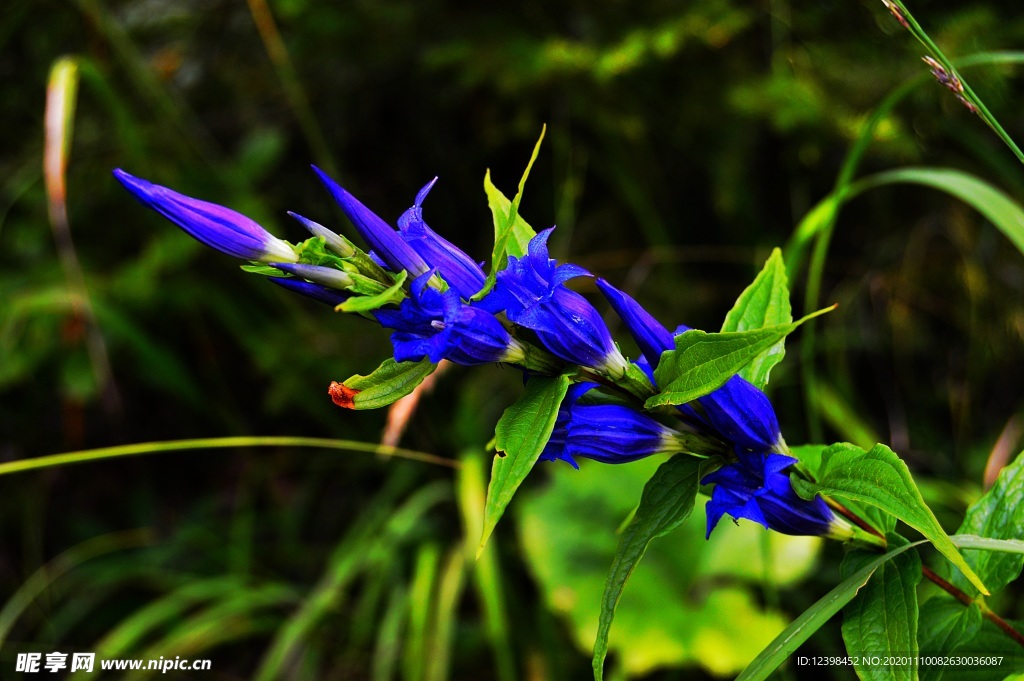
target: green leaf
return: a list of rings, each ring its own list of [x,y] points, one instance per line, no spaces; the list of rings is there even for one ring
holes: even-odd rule
[[[980,630],[982,625],[982,616],[979,605],[975,603],[968,607],[949,597],[938,594],[922,604],[920,610],[919,649],[922,655],[947,655],[962,651],[972,650],[969,646],[970,642]],[[925,665],[920,671],[922,681],[939,681],[944,675],[945,667]]]
[[[336,307],[336,311],[347,312],[365,312],[374,310],[388,304],[399,304],[405,297],[403,287],[408,275],[408,271],[404,270],[396,275],[394,284],[379,294],[367,296],[359,296],[348,299]]]
[[[878,568],[890,560],[922,542],[902,546],[877,558],[846,579],[804,612],[766,647],[744,671],[738,676],[736,681],[762,681],[772,674],[791,654],[843,607],[853,599]]]
[[[260,263],[241,265],[240,267],[244,272],[267,276],[282,277],[290,277],[291,275],[269,265]]]
[[[868,582],[843,610],[842,634],[848,654],[858,661],[867,656],[880,656],[884,663],[856,665],[857,674],[862,681],[917,680],[918,621],[917,584],[922,580],[921,561],[916,551],[910,551],[897,556],[877,569]],[[852,550],[845,556],[841,568],[842,577],[848,577],[877,558],[877,554],[861,550]],[[890,546],[897,547],[909,544],[907,540],[894,533],[887,536]],[[885,660],[892,661],[908,655],[912,660],[910,665],[886,664]]]
[[[1001,540],[982,537],[975,535],[967,535],[957,534],[950,537],[954,544],[963,549],[975,549],[1000,552],[1024,554],[1024,541],[1018,540]]]
[[[845,498],[875,506],[901,520],[921,533],[983,593],[988,594],[983,584],[945,533],[934,515],[925,503],[904,462],[889,448],[880,444],[867,451],[847,443],[839,443],[828,448],[823,454],[818,483],[795,480],[794,487],[802,497],[809,499],[818,493],[828,496]]]
[[[1003,469],[992,488],[968,509],[964,521],[956,534],[971,534],[994,539],[1018,539],[1021,535],[1021,529],[1024,525],[1024,455],[1019,455],[1013,463]],[[993,592],[997,591],[1016,579],[1024,566],[1024,555],[973,550],[964,550],[964,558]],[[953,574],[950,580],[954,585],[971,594],[971,586],[960,574]]]
[[[608,636],[616,608],[627,580],[654,538],[663,536],[683,523],[693,510],[704,461],[679,455],[663,463],[645,486],[637,511],[621,536],[605,585],[592,663],[595,679],[599,681],[603,678],[603,668],[608,646]]]
[[[529,242],[537,233],[518,213],[526,180],[538,155],[546,130],[545,124],[536,143],[526,168],[520,180],[517,193],[511,202],[492,182],[489,169],[485,172],[484,187],[495,228],[495,239],[492,255],[491,267],[483,288],[473,298],[480,299],[493,288],[497,273],[506,267],[508,256],[520,257],[526,254]]]
[[[491,475],[485,504],[483,528],[478,553],[478,558],[494,528],[516,491],[533,467],[547,443],[553,429],[560,404],[570,384],[569,377],[562,375],[552,377],[535,375],[529,378],[524,395],[515,403],[505,410],[495,429],[495,446],[499,453],[493,459]]]
[[[745,331],[767,327],[788,324],[793,322],[785,267],[780,249],[775,248],[753,283],[744,290],[726,317],[721,332]],[[741,376],[762,390],[768,381],[770,370],[784,358],[785,351],[783,338],[757,356],[739,372]]]
[[[675,338],[675,349],[664,352],[655,373],[656,384],[664,387],[662,392],[655,395],[646,401],[645,407],[651,409],[659,406],[683,404],[714,391],[763,352],[767,351],[806,321],[834,309],[834,306],[813,313],[795,322],[746,331],[711,333],[695,330],[688,331]]]
[[[974,176],[959,170],[935,168],[902,168],[873,175],[854,183],[846,199],[874,187],[895,183],[914,183],[941,190],[963,201],[977,210],[1003,233],[1020,251],[1024,254],[1024,208],[998,188]]]
[[[429,375],[434,371],[437,365],[426,359],[416,362],[397,362],[392,358],[388,358],[368,376],[356,375],[339,384],[332,384],[331,395],[336,404],[345,408],[360,410],[374,409],[386,406],[409,394]]]

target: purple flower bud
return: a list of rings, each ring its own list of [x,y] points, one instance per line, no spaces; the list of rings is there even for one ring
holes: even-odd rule
[[[426,262],[431,268],[436,269],[443,279],[465,299],[469,299],[483,287],[486,278],[480,265],[459,248],[436,233],[423,221],[421,204],[437,180],[436,177],[418,192],[414,205],[399,218],[398,225],[402,239],[414,249]]]
[[[720,388],[698,399],[697,403],[703,408],[706,425],[725,440],[755,451],[765,451],[775,449],[781,438],[780,428],[772,404],[760,389],[739,376],[733,376]],[[596,283],[625,324],[651,366],[656,367],[662,352],[675,348],[673,335],[631,297],[600,278]],[[676,336],[689,331],[689,327],[683,325],[676,329]],[[683,406],[682,411],[703,421],[694,411]]]
[[[296,213],[289,211],[288,215],[300,223],[314,236],[319,236],[324,238],[326,247],[337,255],[344,258],[352,256],[355,252],[353,246],[344,238],[327,228],[314,221],[304,217]]]
[[[172,190],[131,175],[119,168],[112,172],[117,180],[141,202],[177,225],[194,238],[208,246],[243,260],[290,262],[296,262],[299,258],[288,243],[273,236],[253,220],[235,211],[216,204],[188,197]]]
[[[611,464],[627,463],[656,454],[681,451],[679,433],[645,414],[626,406],[615,404],[579,404],[580,397],[598,384],[590,383],[579,383],[572,385],[561,403],[552,434],[539,460],[563,460],[577,468],[576,456]]]
[[[435,363],[445,358],[459,364],[472,365],[498,362],[521,363],[525,358],[525,351],[522,345],[512,337],[502,323],[490,313],[478,307],[464,303],[454,289],[441,292],[427,285],[434,272],[429,272],[415,280],[411,287],[411,296],[402,301],[398,309],[379,309],[372,312],[382,326],[396,330],[391,336],[395,361],[413,361],[428,358]]]
[[[346,273],[335,268],[305,264],[276,263],[269,263],[280,270],[326,287],[336,289],[346,289],[353,284],[353,279]]]
[[[402,239],[398,232],[317,167],[312,167],[339,206],[350,220],[370,247],[392,272],[408,271],[410,276],[414,278],[426,273],[430,268],[420,255]]]

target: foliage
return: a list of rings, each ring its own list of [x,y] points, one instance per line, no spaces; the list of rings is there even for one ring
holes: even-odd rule
[[[794,657],[888,652],[1021,654],[991,614],[1022,630],[1020,529],[1021,349],[1024,345],[1024,169],[1015,163],[1020,52],[1024,29],[1014,2],[894,4],[911,33],[879,3],[756,6],[735,0],[631,5],[560,3],[472,10],[434,1],[338,4],[291,0],[199,3],[13,0],[0,21],[5,130],[13,131],[0,159],[0,360],[0,666],[7,670],[17,652],[81,649],[112,657],[209,657],[224,678],[586,679],[608,646],[607,676],[655,679],[731,675],[790,678],[848,678],[845,668],[797,667]],[[797,457],[804,490],[828,491],[888,538],[889,553],[839,547],[725,523],[705,542],[705,511],[690,460],[653,458],[623,466],[534,467],[567,382],[562,378],[522,385],[517,372],[494,368],[441,370],[385,360],[386,332],[270,287],[136,208],[109,174],[117,166],[245,213],[280,236],[299,234],[280,214],[298,205],[326,225],[342,224],[307,170],[309,160],[346,181],[388,219],[398,215],[425,180],[443,176],[429,203],[433,223],[477,260],[522,256],[534,228],[558,223],[551,247],[622,286],[660,319],[683,319],[718,333],[683,333],[662,367],[654,407],[704,396],[736,372],[770,392]],[[325,388],[345,377],[365,409],[383,405],[423,385],[400,450],[375,445],[386,415],[338,410]],[[44,158],[43,96],[52,64],[60,64],[63,97],[59,186]],[[870,473],[882,455],[900,498],[880,500],[842,472]],[[858,668],[861,678],[963,678],[953,670]],[[544,123],[547,147],[531,156],[529,189],[505,195]],[[967,606],[919,575],[921,564],[973,600]],[[834,303],[840,307],[785,339],[797,317]],[[401,279],[374,301],[354,297],[348,309],[399,300]],[[484,445],[496,434],[498,450],[488,496]],[[919,60],[923,49],[937,62],[946,90]]]

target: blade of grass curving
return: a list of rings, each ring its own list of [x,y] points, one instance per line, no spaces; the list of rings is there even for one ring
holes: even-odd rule
[[[79,67],[76,59],[60,58],[51,67],[47,91],[45,112],[44,175],[49,218],[59,258],[67,285],[81,305],[74,311],[86,321],[86,346],[103,405],[108,413],[115,414],[120,411],[120,401],[113,379],[113,374],[105,340],[96,319],[85,277],[72,238],[67,208],[67,195],[66,178],[73,130],[79,79]]]
[[[12,627],[27,607],[55,581],[65,574],[87,561],[105,554],[150,545],[156,539],[149,529],[139,529],[103,535],[87,540],[62,553],[37,570],[8,598],[0,612],[0,647],[1,649]]]
[[[457,607],[463,590],[466,567],[466,556],[462,546],[456,545],[449,552],[439,578],[432,620],[431,634],[427,642],[426,656],[422,662],[426,670],[425,681],[444,681],[449,678],[451,653],[457,621]]]
[[[423,452],[356,441],[292,436],[238,436],[232,437],[191,439],[172,441],[141,443],[64,453],[12,461],[0,464],[0,476],[15,473],[64,465],[104,460],[121,457],[178,451],[259,447],[300,447],[369,453],[387,457],[403,458],[458,469],[460,462]]]
[[[236,576],[221,576],[185,585],[146,605],[120,621],[115,628],[107,632],[95,646],[97,654],[103,657],[114,658],[124,657],[144,639],[157,629],[179,621],[186,612],[200,604],[220,597],[227,593],[234,593],[245,589],[244,580]]]
[[[1024,254],[1024,208],[995,186],[968,173],[953,169],[918,167],[910,167],[883,172],[863,178],[850,186],[849,195],[853,197],[870,189],[890,184],[905,183],[917,184],[941,190],[961,200],[977,210]]]
[[[417,554],[410,587],[407,640],[403,662],[403,681],[423,681],[425,673],[425,664],[428,659],[426,654],[430,623],[430,613],[433,600],[434,585],[437,580],[438,567],[440,562],[440,548],[435,544],[422,545]]]
[[[1020,540],[1006,539],[996,539],[967,534],[959,534],[949,536],[953,543],[960,548],[965,549],[985,550],[996,552],[1024,554],[1024,541]]]
[[[736,681],[764,681],[804,642],[833,616],[849,603],[881,565],[907,550],[925,543],[924,540],[900,547],[881,556],[858,571],[842,582],[800,615],[751,662],[738,677]]]
[[[433,506],[449,498],[451,493],[447,483],[440,481],[417,490],[402,506],[394,509],[393,490],[387,488],[368,504],[358,523],[335,548],[324,574],[296,611],[278,630],[253,678],[257,681],[268,681],[288,675],[285,672],[296,658],[299,647],[328,613],[337,608],[344,590],[359,572],[393,551],[396,543],[414,530],[422,516]]]
[[[497,677],[500,681],[513,681],[517,680],[515,658],[505,597],[500,563],[494,545],[488,544],[481,553],[472,568],[472,580],[483,610],[485,631],[494,654]],[[464,528],[466,557],[470,560],[476,553],[478,539],[482,533],[487,483],[485,476],[484,463],[485,459],[481,452],[471,449],[460,458],[462,465],[457,474],[457,497]]]
[[[393,588],[378,629],[378,634],[372,660],[372,681],[392,681],[399,661],[404,642],[402,634],[402,627],[408,607],[408,591],[405,584],[397,583]]]
[[[930,74],[922,73],[906,81],[890,93],[866,120],[844,161],[831,194],[823,199],[804,216],[784,248],[788,277],[792,283],[803,264],[804,256],[809,243],[814,239],[814,248],[808,269],[804,301],[805,309],[815,309],[819,304],[821,283],[830,242],[841,207],[851,196],[848,191],[858,167],[879,125],[903,99],[919,86],[930,81]],[[812,326],[805,331],[801,346],[801,356],[804,374],[804,390],[810,439],[817,441],[822,439],[821,417],[817,408],[822,402],[814,362],[817,330]],[[955,64],[963,68],[996,64],[1024,64],[1024,52],[992,52],[972,55],[956,60]]]
[[[271,617],[261,616],[259,611],[287,606],[294,603],[296,596],[294,589],[288,585],[271,583],[255,586],[244,587],[236,591],[223,593],[206,607],[189,616],[174,619],[175,626],[163,636],[145,648],[137,652],[130,650],[131,654],[145,659],[170,658],[177,656],[195,658],[221,645],[268,633],[273,630],[279,620],[277,616]],[[152,672],[143,671],[129,675],[125,679],[152,678]]]

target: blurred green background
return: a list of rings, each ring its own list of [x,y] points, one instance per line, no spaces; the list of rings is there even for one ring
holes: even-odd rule
[[[327,383],[370,370],[390,353],[385,331],[275,288],[138,206],[109,174],[115,167],[248,214],[284,239],[304,238],[285,210],[349,230],[308,167],[317,162],[385,218],[395,219],[429,178],[441,176],[424,209],[431,226],[481,260],[489,253],[493,229],[481,186],[485,168],[510,196],[543,124],[548,133],[520,211],[537,229],[555,224],[554,250],[630,291],[665,323],[714,329],[774,246],[785,244],[806,212],[831,191],[844,157],[885,95],[925,70],[919,47],[879,2],[693,0],[689,2],[530,2],[503,7],[435,0],[7,1],[0,16],[0,461],[127,443],[198,437],[284,434],[376,442],[387,414],[343,412],[326,397]],[[618,469],[545,465],[536,471],[481,564],[472,559],[493,424],[519,391],[519,372],[485,367],[447,371],[411,419],[402,445],[462,462],[460,469],[349,452],[280,448],[187,451],[0,476],[0,675],[7,676],[15,652],[83,649],[114,657],[209,657],[214,669],[181,679],[587,679],[600,590],[617,535],[654,461]],[[841,307],[817,322],[813,347],[798,332],[770,385],[787,441],[886,441],[907,460],[947,530],[981,491],[986,463],[1018,452],[1024,423],[1024,256],[973,209],[935,190],[902,185],[870,191],[843,208],[825,265],[820,302]],[[708,544],[698,519],[657,544],[630,584],[612,636],[612,678],[675,679],[734,674],[793,617],[838,581],[839,549],[725,524]],[[912,165],[958,168],[1024,199],[1024,171],[1005,147],[943,87],[924,80],[876,128],[858,174]],[[57,247],[48,217],[42,170],[44,106],[49,69],[61,55],[77,58],[81,80],[66,180],[72,246]],[[1018,2],[923,0],[910,8],[952,58],[1024,45],[1024,17]],[[964,74],[1012,136],[1024,139],[1020,69],[1001,65],[972,68]],[[842,649],[837,625],[806,644],[818,655]],[[72,250],[84,274],[92,317],[66,271]],[[806,268],[791,280],[795,311],[802,314]],[[808,370],[816,370],[814,400],[804,400]],[[1008,597],[1003,615],[1024,617]]]

